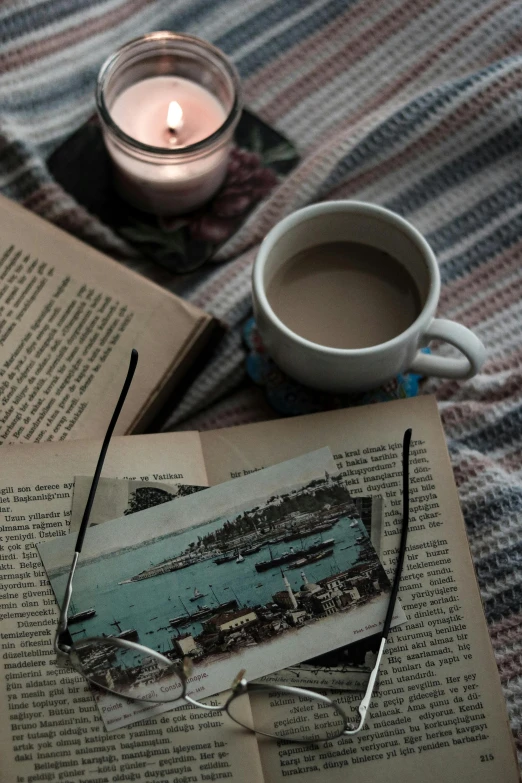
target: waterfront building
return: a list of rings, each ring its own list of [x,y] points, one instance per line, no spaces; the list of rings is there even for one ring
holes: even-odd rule
[[[291,626],[299,626],[304,624],[309,617],[308,611],[300,610],[289,610],[285,616]]]
[[[225,632],[249,625],[252,623],[257,622],[258,618],[255,611],[248,609],[241,609],[236,611],[222,613],[211,618],[204,624],[205,630],[224,633]]]
[[[278,606],[282,608],[291,610],[296,608],[293,602],[289,596],[287,590],[281,590],[272,595],[272,599]]]
[[[180,657],[197,655],[200,651],[199,647],[191,634],[183,634],[183,635],[172,637],[172,641],[175,651]]]
[[[337,601],[338,596],[329,590],[321,590],[321,591],[314,593],[312,597],[312,604],[315,614],[322,614],[331,615],[338,611],[340,605]]]

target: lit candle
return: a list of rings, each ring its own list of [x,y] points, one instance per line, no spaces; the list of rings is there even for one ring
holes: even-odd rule
[[[100,73],[97,96],[105,142],[114,164],[117,188],[121,195],[138,208],[161,215],[179,214],[198,207],[215,193],[225,178],[233,132],[240,115],[239,85],[235,71],[223,54],[209,44],[196,38],[168,33],[153,33],[124,46],[104,64]]]
[[[126,89],[116,98],[110,110],[111,118],[127,135],[144,144],[169,149],[173,147],[186,147],[208,138],[224,123],[226,116],[225,108],[208,90],[196,83],[183,78],[168,76],[157,76],[137,82]]]

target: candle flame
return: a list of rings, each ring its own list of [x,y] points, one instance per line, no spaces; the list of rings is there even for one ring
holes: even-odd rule
[[[168,128],[172,131],[176,131],[181,124],[183,112],[181,107],[177,101],[172,101],[169,105],[167,116],[167,124]]]

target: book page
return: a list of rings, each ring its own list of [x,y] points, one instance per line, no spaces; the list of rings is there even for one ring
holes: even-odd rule
[[[34,544],[67,534],[74,477],[94,470],[101,442],[8,446],[3,451],[2,482],[0,486],[0,644],[0,780],[4,783],[35,783],[39,781],[108,781],[207,781],[230,777],[257,783],[262,780],[255,737],[236,729],[229,720],[188,707],[110,734],[106,732],[93,697],[82,678],[73,671],[57,666],[52,646],[58,613],[55,599]],[[103,475],[140,480],[146,476],[175,474],[186,484],[207,484],[198,433],[167,434],[114,438],[109,447]]]
[[[0,196],[0,443],[24,443],[95,437],[104,434],[108,405],[110,414],[126,374],[131,348],[139,349],[140,359],[135,378],[117,426],[117,435],[133,430],[153,414],[177,372],[181,372],[211,320],[207,315],[76,240],[15,204]]]
[[[409,622],[391,632],[380,672],[380,686],[372,701],[366,726],[360,734],[313,746],[288,745],[265,739],[259,741],[265,778],[273,783],[294,775],[307,782],[327,776],[330,783],[383,783],[395,779],[408,783],[438,783],[455,779],[477,783],[520,780],[495,660],[492,653],[445,441],[434,397],[419,398],[202,433],[201,437],[210,484],[222,481],[328,444],[353,494],[382,494],[385,506],[381,543],[381,559],[391,575],[394,567],[402,513],[401,486],[401,451],[403,433],[409,426],[414,430],[410,458],[410,523],[407,552],[399,595]]]

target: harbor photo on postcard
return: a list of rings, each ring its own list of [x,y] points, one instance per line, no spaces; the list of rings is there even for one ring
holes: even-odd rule
[[[185,497],[89,529],[74,581],[71,632],[75,640],[93,636],[126,638],[161,652],[174,662],[190,656],[194,665],[187,693],[202,698],[227,689],[240,669],[246,669],[249,678],[259,677],[378,632],[387,610],[389,584],[349,490],[331,477],[336,468],[328,448]],[[175,693],[177,687],[151,657],[115,647],[109,656],[85,644],[82,663],[91,680],[129,696]],[[40,545],[39,550],[58,600],[62,599],[76,537],[72,535]],[[136,704],[107,694],[99,698],[100,711],[108,728],[116,728],[177,704]],[[405,619],[399,608],[396,622]]]
[[[294,685],[306,688],[323,688],[356,691],[364,691],[380,645],[380,635],[378,634],[325,653],[315,658],[260,678],[263,683]],[[116,517],[133,513],[203,489],[201,486],[180,485],[178,481],[150,482],[105,477],[99,480],[93,512],[97,524],[110,521]],[[382,496],[354,495],[352,499],[357,513],[376,548],[381,536],[383,508]],[[75,476],[70,530],[78,530],[92,480],[86,476]],[[331,479],[346,487],[346,481],[335,474]]]

